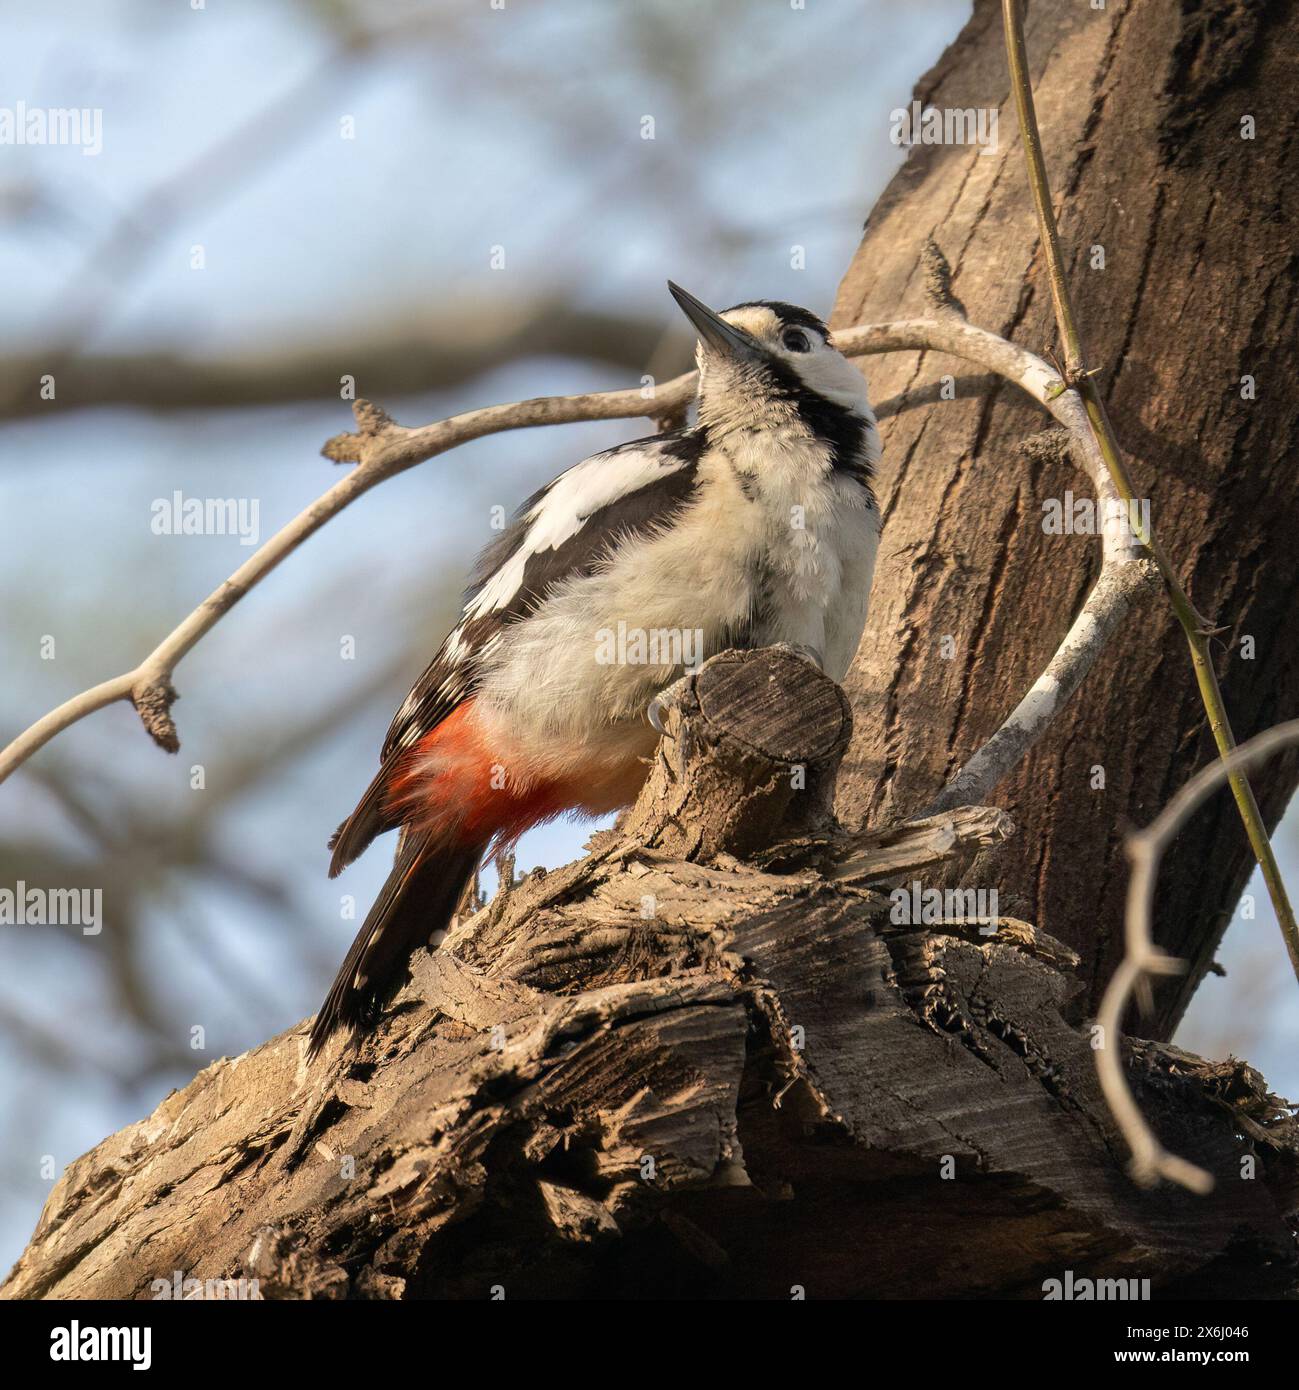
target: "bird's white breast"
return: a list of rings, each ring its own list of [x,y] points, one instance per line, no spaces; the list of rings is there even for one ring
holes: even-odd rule
[[[858,482],[830,468],[828,447],[798,432],[767,429],[760,433],[731,435],[720,448],[738,477],[746,480],[752,500],[747,510],[736,507],[734,520],[751,535],[752,563],[761,567],[761,593],[756,596],[762,618],[753,635],[755,646],[784,641],[813,648],[822,655],[828,675],[841,681],[856,649],[864,623],[878,537],[878,515]]]
[[[670,653],[672,635],[696,664],[741,639],[750,647],[783,641],[816,648],[834,680],[842,679],[855,651],[864,622],[878,533],[878,517],[861,485],[829,468],[827,448],[796,433],[766,430],[734,435],[706,452],[700,463],[696,497],[669,525],[651,534],[625,539],[614,547],[607,564],[595,573],[563,581],[525,621],[512,625],[485,663],[479,694],[483,714],[540,765],[582,743],[595,759],[626,757],[629,724],[642,729],[647,752],[655,738],[643,715],[652,696],[681,674],[682,664],[620,658],[633,652],[630,644],[610,644],[610,634],[668,635],[649,655]]]

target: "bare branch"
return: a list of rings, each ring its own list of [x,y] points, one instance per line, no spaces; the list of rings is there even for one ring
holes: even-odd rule
[[[684,410],[695,394],[697,374],[690,372],[654,388],[538,398],[479,409],[414,429],[399,425],[374,403],[360,399],[353,405],[358,431],[332,437],[321,451],[332,460],[360,465],[279,531],[164,639],[136,668],[77,695],[36,722],[0,753],[0,783],[60,731],[97,710],[129,698],[158,745],[173,753],[180,746],[169,711],[175,696],[170,680],[177,664],[249,590],[341,509],[384,480],[469,440],[512,429],[602,419],[674,417]],[[843,352],[856,356],[903,350],[935,350],[966,358],[1016,383],[1049,411],[1070,434],[1082,465],[1095,484],[1101,503],[1117,497],[1091,432],[1080,399],[1042,359],[996,335],[973,326],[952,311],[940,320],[922,319],[856,327],[836,332],[835,341]],[[1076,685],[1098,649],[1094,643],[1070,647],[1069,679]],[[1106,529],[1105,564],[1130,560],[1131,549]],[[1016,744],[1021,756],[1042,725],[1019,720]]]
[[[936,813],[980,802],[1020,761],[1075,690],[1134,604],[1156,591],[1160,579],[1156,565],[1146,559],[1132,564],[1116,564],[1104,567],[1085,604],[1045,670],[1004,723],[974,755],[933,801],[929,811]]]
[[[0,783],[58,733],[95,711],[128,698],[140,712],[146,728],[164,750],[174,752],[180,746],[167,710],[175,696],[169,681],[177,663],[249,591],[334,515],[380,482],[454,446],[491,433],[535,425],[597,419],[631,418],[655,412],[668,401],[688,400],[694,384],[693,372],[667,384],[648,400],[640,389],[566,397],[549,397],[484,408],[417,429],[396,426],[383,411],[363,399],[354,404],[359,434],[337,436],[326,443],[324,453],[336,461],[360,461],[362,465],[337,483],[278,532],[181,623],[137,667],[71,698],[36,722],[0,753]]]
[[[1249,740],[1225,758],[1202,769],[1175,796],[1148,827],[1129,836],[1126,848],[1133,867],[1128,889],[1125,917],[1125,956],[1105,991],[1098,1017],[1104,1043],[1094,1054],[1104,1096],[1132,1151],[1131,1172],[1135,1181],[1148,1186],[1163,1177],[1202,1194],[1213,1189],[1213,1179],[1205,1170],[1165,1151],[1140,1113],[1124,1075],[1119,1042],[1122,1015],[1139,983],[1149,974],[1179,974],[1185,965],[1154,945],[1151,920],[1158,870],[1165,850],[1188,819],[1219,786],[1237,773],[1264,761],[1282,749],[1299,743],[1299,719],[1275,726]]]
[[[861,886],[911,873],[955,854],[958,850],[971,852],[1001,844],[1014,834],[1014,824],[1006,812],[994,807],[965,805],[943,814],[918,817],[856,834],[836,849],[833,864],[827,869],[830,876],[839,881]]]
[[[929,810],[937,812],[982,802],[1026,754],[1057,711],[1072,694],[1135,602],[1153,584],[1148,563],[1138,563],[1139,543],[1127,524],[1102,527],[1102,568],[1098,580],[1043,674],[995,733],[940,793]],[[845,330],[835,336],[842,350],[852,353],[885,350],[878,345],[934,349],[976,361],[1016,383],[1052,414],[1069,444],[1068,452],[1092,481],[1100,514],[1118,518],[1126,511],[1091,430],[1078,392],[1063,389],[1057,374],[1038,356],[969,323],[951,309],[938,320],[920,320]]]

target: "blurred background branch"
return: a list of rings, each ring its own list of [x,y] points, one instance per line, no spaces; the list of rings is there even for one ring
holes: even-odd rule
[[[284,339],[260,350],[196,356],[181,348],[133,353],[85,353],[69,361],[58,373],[59,395],[47,405],[32,391],[8,398],[8,418],[114,405],[157,411],[231,408],[340,400],[340,376],[354,377],[357,395],[378,395],[371,383],[381,383],[390,395],[418,394],[433,385],[445,388],[463,385],[491,372],[539,357],[578,357],[639,377],[666,337],[678,361],[687,357],[690,346],[685,333],[654,318],[575,310],[566,296],[554,295],[533,303],[497,305],[488,313],[470,304],[430,304],[418,316],[399,300],[374,310],[368,322],[337,326],[333,340],[319,336]],[[48,356],[36,353],[0,359],[0,380],[34,383],[48,368]]]

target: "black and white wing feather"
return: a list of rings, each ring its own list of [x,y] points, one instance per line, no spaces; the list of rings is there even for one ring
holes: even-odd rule
[[[400,824],[384,807],[387,788],[398,760],[476,692],[483,657],[506,638],[509,627],[534,611],[560,582],[597,572],[622,538],[642,535],[665,526],[692,500],[697,484],[697,465],[705,443],[698,428],[630,442],[581,461],[527,500],[508,529],[482,552],[474,569],[460,620],[396,713],[382,749],[380,771],[356,809],[331,840],[331,875],[339,873],[379,834]]]

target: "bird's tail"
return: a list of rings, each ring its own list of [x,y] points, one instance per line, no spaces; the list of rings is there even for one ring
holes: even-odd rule
[[[308,1052],[313,1057],[335,1030],[344,1027],[357,1030],[380,1003],[402,983],[410,956],[436,932],[447,927],[486,845],[448,844],[429,833],[404,831],[399,843],[394,867],[360,929],[313,1023]]]

